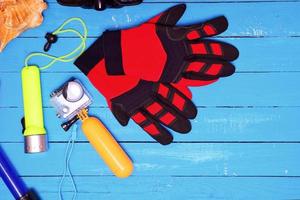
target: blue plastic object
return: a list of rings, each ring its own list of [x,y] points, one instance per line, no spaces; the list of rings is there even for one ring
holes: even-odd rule
[[[29,191],[26,186],[24,182],[22,180],[18,175],[16,170],[11,163],[1,147],[0,148],[0,174],[4,182],[16,200],[31,200],[31,198],[29,196]]]

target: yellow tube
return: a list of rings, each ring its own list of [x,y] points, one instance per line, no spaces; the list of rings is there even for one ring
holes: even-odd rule
[[[111,170],[117,177],[121,178],[125,178],[132,174],[133,166],[132,162],[125,152],[106,128],[100,121],[100,120],[94,117],[88,117],[83,120],[82,126],[82,130],[85,135],[89,141]]]
[[[40,72],[37,66],[30,66],[28,67],[24,67],[22,70],[22,83],[23,95],[24,109],[26,129],[25,128],[24,136],[26,136],[38,134],[46,134],[46,129],[45,131],[44,125],[42,105],[41,87],[40,80]]]
[[[22,79],[23,102],[24,106],[25,129],[24,133],[25,141],[25,153],[34,153],[43,152],[47,150],[47,142],[46,131],[44,127],[43,113],[42,106],[42,99],[40,77],[40,69],[36,66],[28,66],[23,68],[21,73]]]

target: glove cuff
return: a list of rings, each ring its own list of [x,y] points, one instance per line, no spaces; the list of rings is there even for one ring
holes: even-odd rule
[[[121,44],[121,31],[105,31],[103,35],[104,40],[103,41],[103,48],[104,52],[105,62],[106,71],[108,75],[125,75],[125,73],[123,67],[122,53]]]
[[[103,35],[97,39],[92,45],[75,60],[74,64],[86,75],[103,59],[104,59],[103,42]]]
[[[120,44],[121,44],[121,31],[105,31],[102,36],[95,41],[82,55],[78,57],[74,63],[83,73],[87,75],[92,68],[103,59],[105,59],[105,65],[106,71],[108,75],[125,75],[123,68],[122,57],[122,52]]]

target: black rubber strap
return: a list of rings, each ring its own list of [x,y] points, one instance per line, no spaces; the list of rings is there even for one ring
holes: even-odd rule
[[[139,108],[143,107],[144,103],[149,101],[149,97],[155,96],[153,94],[153,88],[154,82],[146,81],[141,80],[135,87],[123,94],[119,96],[112,99],[111,100],[112,103],[116,105],[122,105],[123,111],[124,109],[127,114],[127,115],[132,116]]]
[[[101,61],[103,58],[104,60],[103,43],[103,36],[102,36],[96,40],[84,53],[75,60],[74,64],[86,75],[93,69],[95,65]]]
[[[105,31],[103,35],[104,39],[103,41],[104,47],[103,45],[104,51],[105,62],[106,70],[107,74],[112,75],[123,75],[125,74],[123,68],[122,56],[121,41],[121,31]]]

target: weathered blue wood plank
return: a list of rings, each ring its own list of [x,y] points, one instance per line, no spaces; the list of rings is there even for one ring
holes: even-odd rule
[[[236,199],[250,200],[257,199],[270,199],[274,200],[283,199],[300,199],[300,178],[281,178],[275,177],[271,178],[259,177],[174,177],[131,177],[128,179],[122,180],[112,177],[101,176],[99,177],[75,177],[79,191],[78,199],[115,199],[130,200],[135,199],[154,200],[162,200],[187,199],[191,200],[208,199],[212,200],[229,199],[231,200]],[[54,200],[58,199],[57,194],[57,188],[59,181],[59,177],[26,177],[25,180],[27,184],[36,188],[44,200]],[[8,192],[0,181],[0,187],[1,199],[9,200],[13,200]],[[67,199],[72,199],[72,189],[70,184],[64,185],[64,196]]]
[[[228,42],[238,47],[241,56],[234,62],[238,72],[273,72],[300,71],[299,65],[300,61],[300,58],[297,53],[300,52],[300,38],[295,38],[217,38],[220,40]],[[19,38],[13,41],[13,45],[7,48],[4,52],[0,54],[0,72],[19,72],[24,65],[24,58],[32,51],[41,51],[46,40],[42,38],[37,39],[35,38]],[[52,48],[51,54],[58,55],[62,55],[70,51],[80,43],[79,39],[71,38],[61,38]],[[78,72],[79,70],[71,63],[57,63],[46,72]],[[30,63],[41,65],[46,64],[49,60],[39,59],[35,59]],[[96,38],[92,38],[88,40],[88,47]]]
[[[211,143],[207,144],[195,143],[180,143],[164,146],[154,143],[122,143],[122,145],[134,161],[135,169],[133,176],[197,176],[300,176],[300,158],[299,160],[300,147],[300,143],[279,144],[273,143]],[[39,176],[46,176],[60,175],[63,167],[63,161],[66,143],[51,143],[48,153],[29,155],[23,155],[23,143],[5,143],[1,145],[10,157],[21,175],[26,176],[38,175]],[[107,167],[88,143],[80,143],[75,147],[71,164],[74,175],[112,175]]]
[[[220,38],[234,44],[240,49],[241,55],[235,64],[239,73],[214,85],[193,90],[195,103],[199,106],[199,115],[193,122],[193,132],[188,135],[175,134],[175,141],[180,142],[165,147],[155,143],[148,143],[151,139],[132,123],[126,128],[121,127],[113,118],[106,105],[104,100],[73,65],[60,64],[42,74],[42,78],[46,125],[51,140],[49,152],[44,154],[28,155],[23,154],[22,136],[19,120],[22,114],[22,99],[19,73],[26,55],[33,51],[41,50],[44,43],[43,34],[56,28],[67,18],[76,15],[86,19],[92,37],[99,36],[107,27],[122,28],[135,26],[179,1],[148,0],[139,6],[101,12],[72,8],[62,7],[51,1],[49,8],[45,13],[45,23],[39,28],[28,31],[12,42],[0,56],[0,72],[10,72],[0,74],[0,99],[1,127],[0,142],[22,175],[36,175],[42,177],[24,177],[29,186],[36,186],[45,200],[57,200],[56,190],[63,165],[62,161],[67,135],[63,133],[48,101],[50,92],[71,76],[79,77],[93,94],[95,101],[90,112],[100,117],[121,142],[135,162],[136,171],[130,179],[121,180],[114,178],[81,133],[79,143],[75,148],[74,156],[71,163],[80,192],[78,199],[154,199],[214,199],[300,199],[299,140],[299,94],[298,90],[299,80],[299,38],[300,32],[299,21],[299,2],[260,3],[237,1],[184,0],[188,3],[188,11],[180,24],[194,22],[223,14],[227,16],[230,22],[229,30]],[[69,38],[60,40],[53,53],[62,54],[62,49],[71,48],[78,40]],[[0,199],[9,200],[11,196],[0,181]],[[94,38],[88,40],[89,45]],[[66,190],[71,191],[69,185]]]
[[[298,13],[299,2],[292,2],[278,3],[275,2],[271,3],[189,3],[187,12],[181,22],[183,23],[192,22],[197,22],[217,16],[224,15],[229,18],[230,24],[229,30],[222,34],[224,36],[253,36],[257,37],[266,36],[291,36],[300,35],[300,29],[297,20],[300,14]],[[146,3],[138,6],[128,7],[120,9],[111,9],[101,12],[90,10],[85,10],[77,8],[64,7],[56,4],[49,4],[49,9],[45,11],[45,21],[42,26],[36,29],[30,30],[23,34],[22,37],[33,37],[31,36],[43,37],[47,31],[51,31],[55,29],[66,19],[70,17],[74,17],[74,13],[86,21],[90,31],[90,36],[97,36],[107,28],[120,28],[131,27],[140,23],[146,20],[169,7],[176,4],[172,3]],[[14,44],[12,42],[10,46]]]
[[[199,113],[196,119],[192,121],[192,130],[189,134],[185,135],[174,133],[174,141],[181,142],[188,142],[227,141],[265,141],[269,142],[274,141],[280,142],[295,141],[300,141],[300,125],[297,121],[300,117],[300,108],[199,108]],[[131,121],[127,127],[121,127],[108,108],[90,108],[90,114],[99,117],[111,131],[116,138],[120,141],[154,141],[144,131]],[[1,126],[2,134],[0,134],[0,142],[23,142],[23,137],[21,133],[22,128],[20,122],[23,112],[23,108],[0,108],[0,113],[5,113],[5,117],[1,121]],[[50,142],[67,141],[69,135],[64,132],[60,126],[61,122],[56,116],[53,108],[45,108],[44,111],[45,124]],[[86,138],[81,131],[77,141],[86,141]]]
[[[298,91],[298,85],[300,84],[299,73],[288,73],[238,73],[230,77],[208,86],[199,88],[193,88],[193,98],[196,105],[201,106],[299,106],[300,93]],[[106,102],[97,90],[93,87],[85,76],[80,73],[42,73],[42,85],[44,105],[46,106],[50,106],[49,97],[50,93],[72,77],[78,78],[82,81],[94,98],[94,102],[93,106],[106,106]],[[22,98],[20,73],[0,73],[0,95],[1,93],[0,104],[1,107],[9,107],[13,106],[20,107],[22,106]]]

